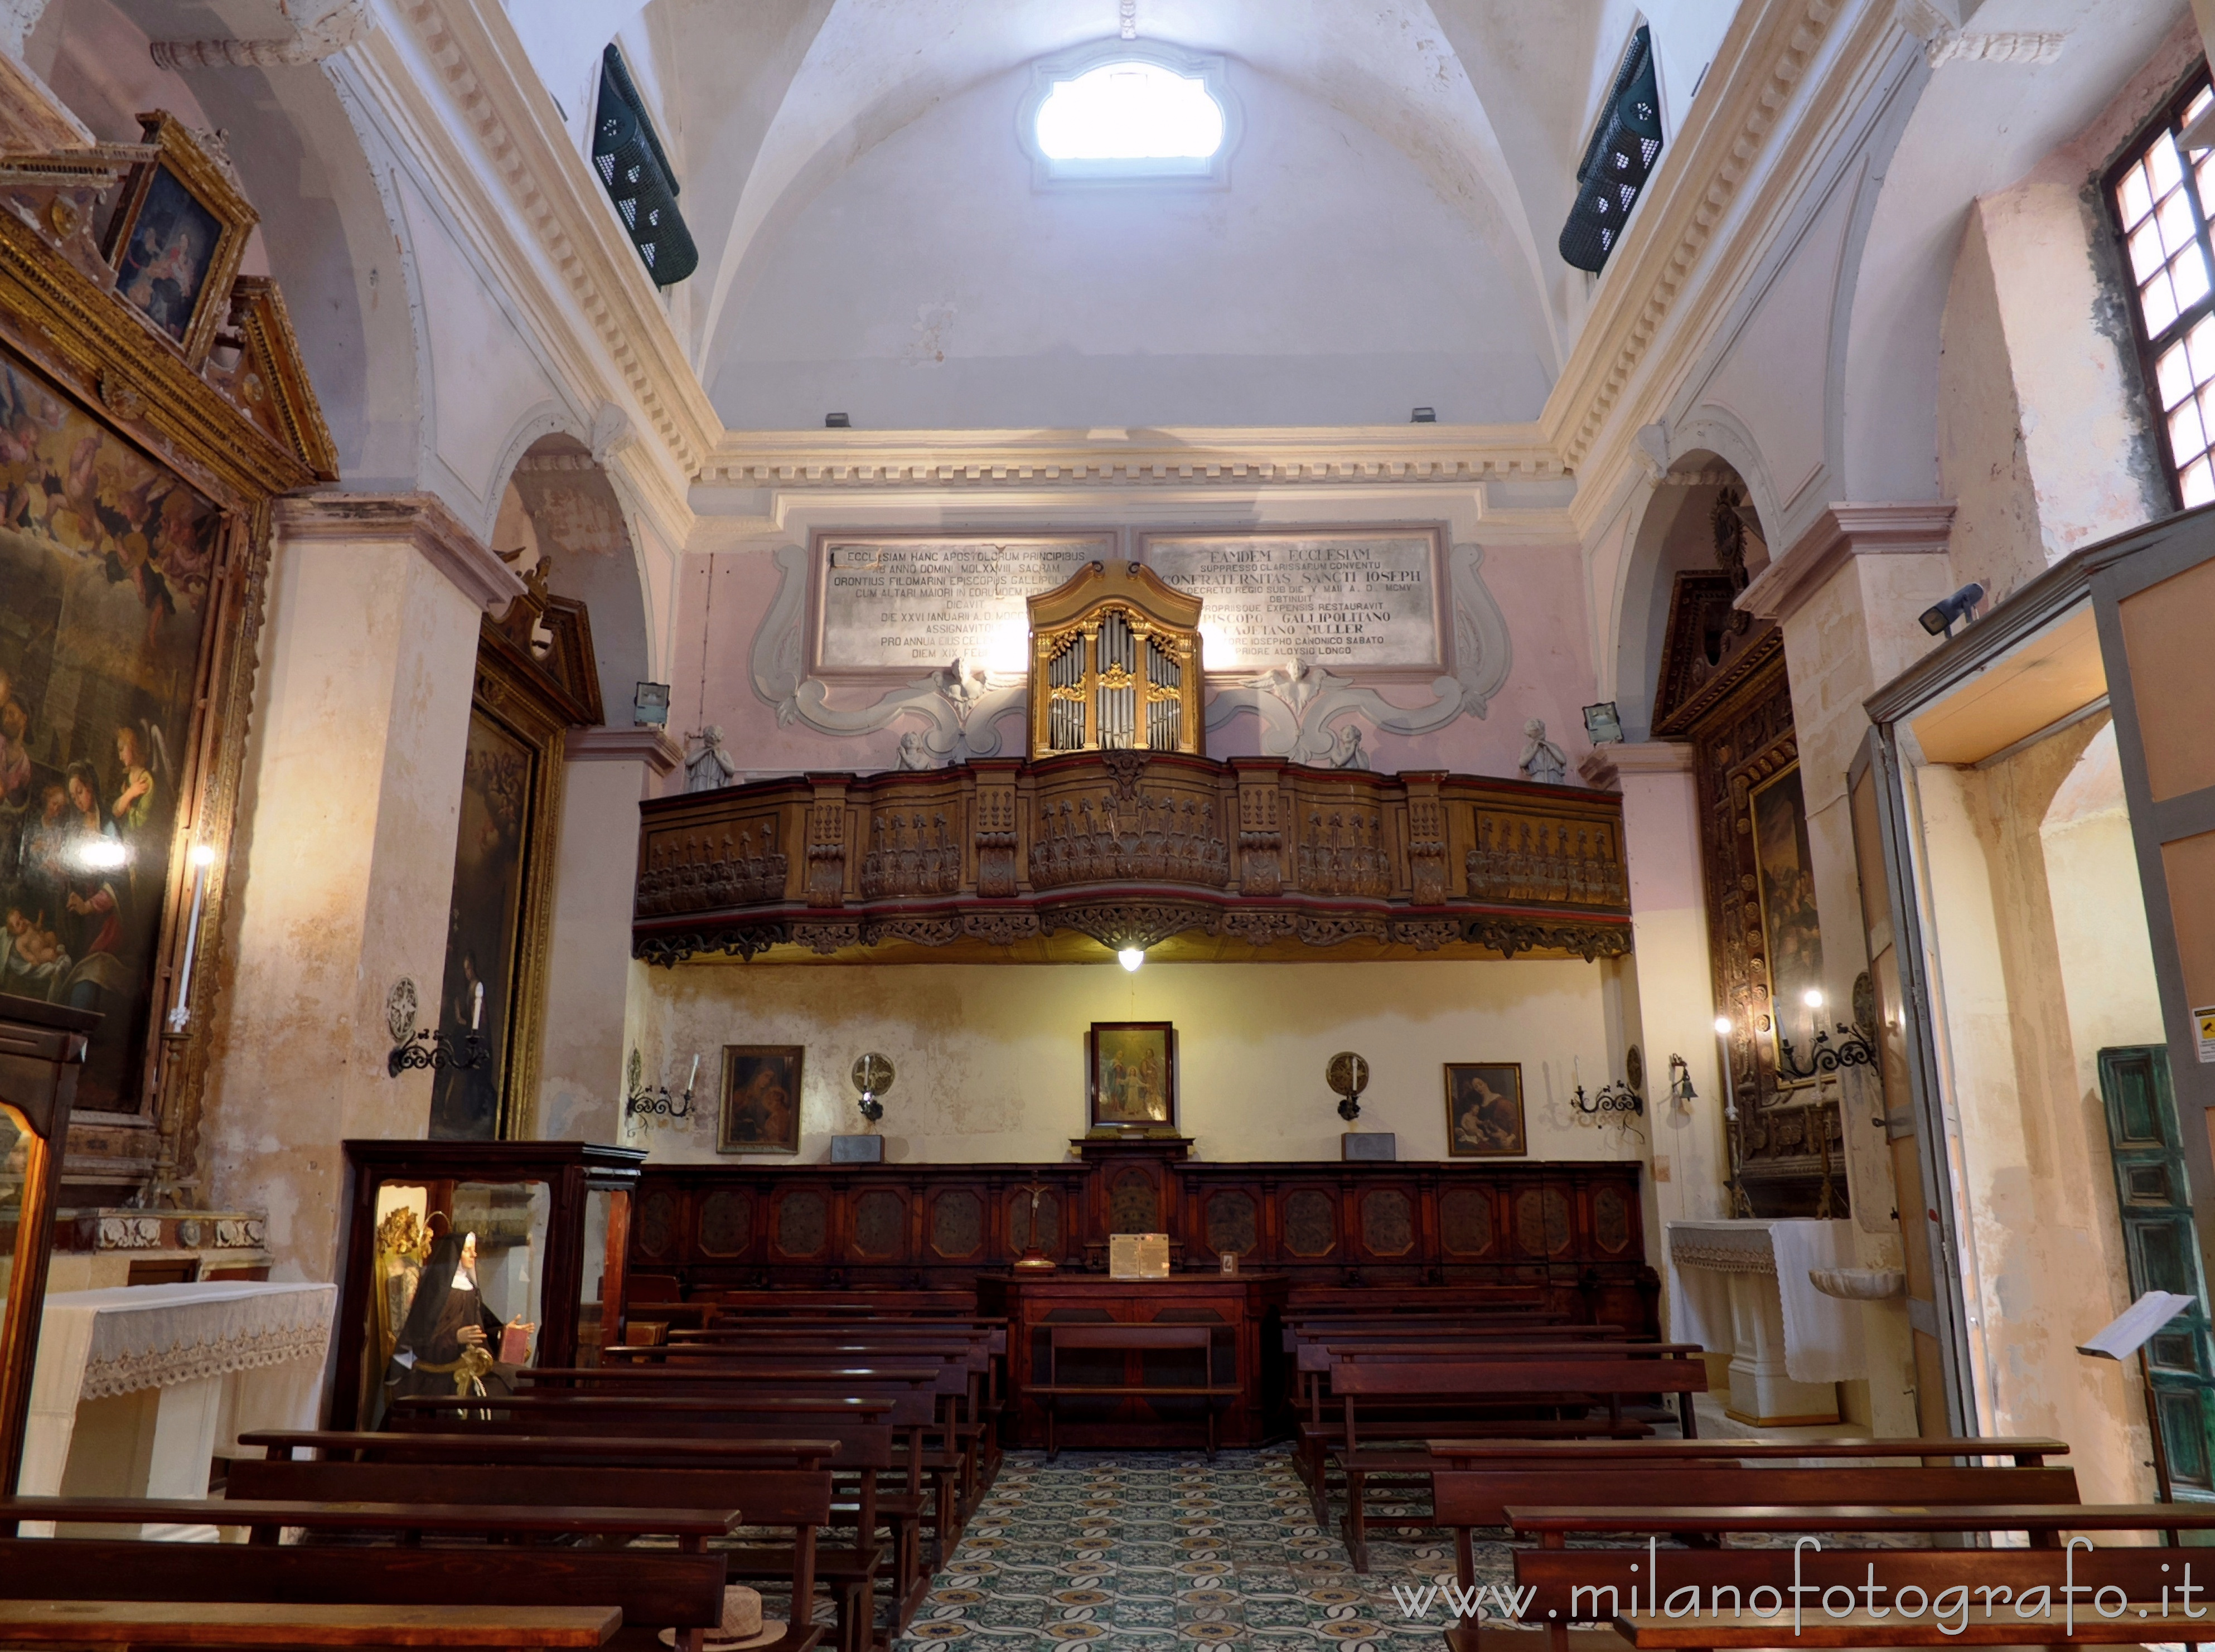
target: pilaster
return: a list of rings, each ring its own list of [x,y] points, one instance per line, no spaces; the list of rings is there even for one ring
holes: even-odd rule
[[[1621,792],[1634,938],[1630,964],[1637,998],[1635,1040],[1641,1044],[1646,1070],[1646,1118],[1654,1162],[1654,1197],[1649,1201],[1647,1256],[1662,1257],[1661,1222],[1725,1216],[1723,1186],[1727,1169],[1705,902],[1692,746],[1679,743],[1604,743],[1588,753],[1579,767],[1587,785]],[[1671,1056],[1683,1056],[1697,1098],[1681,1108],[1669,1098]],[[1678,1321],[1674,1301],[1666,1305],[1672,1327]]]
[[[661,729],[632,726],[571,730],[569,733],[547,975],[537,1119],[546,1138],[627,1143],[623,1112],[630,934],[641,798],[653,794],[682,759],[681,748]]]
[[[341,1140],[349,1136],[421,1136],[427,1126],[431,1075],[387,1076],[387,995],[400,976],[411,977],[427,1013],[440,989],[481,613],[515,577],[428,496],[373,499],[329,496],[279,501],[241,821],[245,873],[226,952],[236,962],[212,1056],[212,1075],[202,1138],[214,1189],[269,1208],[268,1241],[279,1277],[329,1279],[334,1266]]]

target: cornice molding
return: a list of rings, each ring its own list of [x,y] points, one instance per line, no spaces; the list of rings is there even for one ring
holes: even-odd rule
[[[1623,776],[1688,775],[1692,772],[1695,750],[1690,742],[1649,741],[1635,743],[1613,743],[1595,747],[1579,762],[1579,771],[1590,787],[1601,790],[1618,790]]]
[[[663,729],[647,726],[572,728],[565,735],[565,753],[568,762],[636,762],[647,764],[658,777],[672,773],[683,759],[683,750]]]
[[[1831,504],[1782,556],[1776,558],[1735,598],[1735,608],[1762,618],[1783,620],[1794,614],[1824,587],[1838,570],[1855,557],[1886,554],[1945,554],[1948,548],[1954,504],[1948,503]]]
[[[399,27],[377,30],[347,53],[417,161],[435,177],[439,195],[482,241],[488,261],[500,271],[514,299],[534,315],[543,346],[568,361],[574,378],[607,392],[610,372],[629,394],[678,475],[692,477],[722,429],[647,273],[608,209],[588,164],[570,141],[498,0],[397,0],[392,8]],[[603,359],[581,356],[571,340],[580,335],[597,340]],[[599,396],[580,398],[588,409]]]
[[[284,541],[342,541],[353,544],[406,542],[413,547],[476,605],[488,611],[503,608],[525,589],[518,576],[460,523],[447,505],[433,493],[418,493],[397,495],[296,494],[279,499],[274,507],[278,536]]]
[[[1567,470],[1537,425],[1391,425],[1347,427],[1182,427],[1106,431],[728,431],[700,471],[701,485],[732,486],[882,484],[935,485],[1224,483],[1244,486],[1353,481],[1461,482],[1566,480]]]
[[[1580,517],[1613,493],[1636,426],[1660,415],[1782,228],[1839,125],[1855,118],[1867,88],[1905,36],[1888,6],[1868,0],[1772,0],[1741,8],[1706,78],[1715,101],[1696,102],[1599,286],[1592,321],[1581,333],[1540,419],[1590,501]],[[1819,84],[1802,86],[1847,6],[1858,3],[1845,36],[1833,46]],[[1694,279],[1700,266],[1737,277]],[[1780,119],[1797,99],[1795,119]],[[1759,173],[1752,193],[1740,192]]]

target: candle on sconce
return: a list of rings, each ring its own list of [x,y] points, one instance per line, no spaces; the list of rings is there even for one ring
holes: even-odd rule
[[[697,1073],[701,1059],[700,1055],[696,1051],[688,1079],[685,1093],[688,1098],[692,1094],[696,1082]]]
[[[212,847],[202,843],[193,847],[189,857],[193,868],[193,893],[187,921],[185,954],[177,981],[175,1000],[168,1019],[168,1031],[180,1035],[186,1031],[190,1020],[189,996],[203,909],[207,872],[215,858]]]
[[[484,994],[484,985],[481,981],[474,984],[473,994],[473,1009],[471,1028],[472,1033],[481,1029]]]

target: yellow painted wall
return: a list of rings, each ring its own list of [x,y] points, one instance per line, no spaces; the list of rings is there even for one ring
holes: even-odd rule
[[[1448,1061],[1520,1062],[1532,1159],[1643,1158],[1641,1137],[1574,1124],[1567,1098],[1578,1076],[1590,1092],[1620,1071],[1620,1052],[1610,1049],[1601,965],[1528,961],[1149,964],[1132,975],[1114,965],[826,966],[735,964],[634,971],[631,1025],[649,1073],[681,1091],[694,1051],[703,1055],[700,1117],[691,1126],[659,1124],[629,1136],[660,1160],[713,1159],[719,1049],[726,1043],[804,1043],[802,1161],[825,1159],[830,1134],[862,1128],[848,1072],[861,1053],[879,1050],[899,1069],[882,1128],[893,1161],[1054,1160],[1085,1128],[1085,1032],[1093,1020],[1172,1020],[1179,1032],[1180,1122],[1201,1158],[1217,1160],[1338,1159],[1342,1124],[1323,1078],[1328,1056],[1349,1048],[1367,1057],[1373,1069],[1359,1123],[1398,1133],[1402,1159],[1443,1158],[1446,1143],[1442,1067]]]

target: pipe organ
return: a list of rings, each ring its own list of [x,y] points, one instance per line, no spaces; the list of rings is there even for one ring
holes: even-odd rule
[[[1200,754],[1202,747],[1200,599],[1176,591],[1140,565],[1091,563],[1057,590],[1029,599],[1032,659],[1030,756],[1034,759],[1065,753],[1124,750]]]

